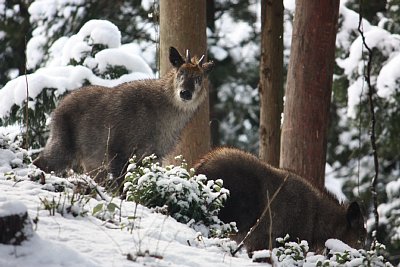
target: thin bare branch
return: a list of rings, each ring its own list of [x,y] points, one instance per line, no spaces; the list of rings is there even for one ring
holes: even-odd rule
[[[25,136],[25,149],[28,149],[29,147],[29,104],[29,87],[27,75],[27,53],[26,49],[27,45],[26,35],[25,37],[25,68],[24,72],[26,85],[26,97],[25,116],[26,131]]]
[[[239,244],[237,248],[231,253],[233,257],[244,245],[244,243],[247,239],[254,231],[258,226],[261,221],[266,215],[269,210],[270,213],[270,207],[275,198],[281,190],[289,176],[289,174],[288,173],[279,187],[274,193],[271,199],[268,198],[268,202],[267,205],[263,211],[263,212],[260,217],[256,222],[253,227],[251,227],[249,231],[244,238]],[[273,221],[269,222],[272,223],[272,222]]]
[[[379,225],[378,202],[377,185],[378,181],[379,169],[378,155],[377,151],[376,140],[375,126],[376,122],[375,113],[375,107],[373,99],[375,90],[371,82],[371,71],[373,55],[373,50],[367,45],[362,25],[362,0],[360,0],[359,7],[360,5],[359,16],[359,21],[358,30],[362,38],[363,46],[367,49],[368,53],[367,69],[364,75],[364,77],[368,87],[368,91],[369,109],[371,118],[370,135],[370,141],[372,149],[373,156],[374,162],[374,169],[375,173],[372,179],[370,188],[373,199],[373,204],[374,208],[373,210],[375,222],[374,225],[372,248],[374,248],[376,244],[377,238],[377,234]]]
[[[271,203],[269,196],[269,192],[267,191],[268,208],[269,220],[270,220],[269,227],[269,250],[273,251],[272,250],[272,227],[273,223],[272,218],[272,212],[270,206],[270,201]]]

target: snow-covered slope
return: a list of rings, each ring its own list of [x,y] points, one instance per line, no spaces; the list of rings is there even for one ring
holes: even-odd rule
[[[73,176],[67,179],[59,178],[49,174],[40,179],[40,172],[33,167],[23,163],[23,159],[26,155],[26,151],[11,148],[4,144],[7,140],[2,139],[3,143],[0,150],[1,167],[0,176],[0,207],[20,207],[21,203],[27,207],[28,214],[33,221],[34,235],[29,241],[25,241],[21,246],[0,245],[0,266],[28,266],[32,267],[75,266],[211,266],[255,266],[260,265],[251,261],[244,252],[237,257],[231,257],[228,252],[230,247],[235,246],[233,242],[227,239],[210,239],[203,237],[189,226],[179,223],[171,217],[154,212],[140,205],[111,197],[106,194],[96,195],[84,195],[72,192],[78,181],[91,183],[90,178],[83,176]],[[93,215],[93,209],[100,203],[108,204],[113,203],[120,208],[106,210]]]
[[[229,239],[207,238],[187,225],[178,222],[171,217],[137,204],[112,197],[106,193],[87,176],[73,174],[67,178],[62,178],[49,174],[44,174],[29,163],[28,151],[20,148],[18,142],[13,141],[16,135],[14,131],[19,129],[14,127],[8,128],[0,127],[0,217],[27,211],[32,222],[33,230],[27,231],[32,236],[20,246],[0,244],[0,267],[100,266],[186,266],[190,267],[227,266],[268,266],[268,264],[252,262],[244,249],[232,257],[230,252],[237,248],[237,244]],[[283,248],[276,248],[272,251],[261,251],[254,254],[258,257],[269,255],[277,266],[317,266],[317,262],[328,263],[335,267],[343,259],[334,255],[343,255],[347,266],[358,266],[364,259],[381,265],[383,260],[375,251],[355,250],[338,240],[329,239],[326,244],[330,253],[326,256],[308,252],[308,246],[306,241],[286,243]],[[331,181],[331,186],[335,184]]]

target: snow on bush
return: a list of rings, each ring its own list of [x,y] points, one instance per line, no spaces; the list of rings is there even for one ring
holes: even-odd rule
[[[357,250],[350,247],[339,240],[331,239],[326,241],[325,245],[327,250],[327,259],[323,260],[319,259],[316,266],[346,266],[351,267],[364,266],[369,267],[388,266],[392,266],[382,255],[386,249],[384,245],[377,243],[375,248],[370,250],[361,249]]]
[[[285,265],[292,266],[302,266],[306,258],[306,254],[309,250],[308,242],[303,240],[299,243],[293,242],[289,242],[289,235],[286,235],[285,238],[277,238],[276,242],[282,246],[280,247],[274,248],[271,255],[273,261],[285,263]]]
[[[31,161],[30,157],[28,156],[28,152],[24,149],[20,147],[22,142],[20,137],[19,139],[17,136],[15,140],[8,134],[0,132],[0,173],[3,173],[9,177],[13,176],[14,172],[17,168],[26,167]]]
[[[379,59],[382,65],[372,70],[373,79],[372,80],[373,85],[376,85],[378,97],[389,98],[398,90],[398,81],[400,78],[400,72],[398,71],[400,64],[398,57],[400,53],[398,47],[400,47],[400,35],[396,34],[392,34],[386,30],[376,26],[372,26],[364,30],[365,41],[369,48],[374,51],[374,56]],[[337,58],[336,62],[340,68],[342,68],[350,83],[348,90],[348,116],[352,118],[356,118],[357,105],[360,103],[360,95],[362,95],[364,83],[364,74],[366,62],[364,61],[366,50],[363,46],[362,36],[358,36],[353,42],[350,47],[350,52],[347,58]]]
[[[144,158],[140,164],[136,162],[136,157],[132,158],[125,177],[124,192],[126,192],[126,199],[163,212],[163,211],[170,215],[178,221],[186,224],[200,230],[203,224],[210,227],[210,233],[204,232],[212,236],[223,236],[236,230],[235,223],[224,224],[219,220],[217,216],[229,195],[229,191],[223,187],[223,180],[207,180],[206,176],[202,175],[195,175],[193,170],[188,171],[185,161],[180,157],[176,158],[182,160],[181,166],[173,166],[161,167],[154,154]]]
[[[339,240],[335,239],[330,239],[325,242],[325,251],[324,255],[314,253],[309,251],[308,242],[304,240],[293,242],[289,241],[290,237],[291,236],[287,235],[283,238],[277,238],[278,247],[271,250],[256,251],[253,255],[253,261],[266,261],[271,262],[273,266],[279,267],[290,266],[300,266],[309,267],[313,266],[330,267],[342,266],[351,267],[357,267],[362,266],[369,267],[392,266],[382,255],[385,249],[384,245],[377,243],[375,248],[368,251],[363,249],[356,250]]]
[[[28,118],[30,129],[31,145],[38,147],[44,145],[47,129],[46,122],[51,112],[55,107],[60,98],[68,92],[89,84],[111,87],[128,81],[153,77],[153,72],[146,62],[140,56],[134,44],[121,45],[121,34],[117,27],[109,21],[101,20],[90,20],[77,33],[69,37],[62,37],[55,42],[50,49],[50,55],[45,67],[38,69],[35,73],[19,77],[9,82],[0,91],[0,124],[26,123],[26,101],[28,97]],[[42,56],[34,47],[34,43],[30,43],[27,50],[27,57],[34,66],[36,59]]]
[[[358,13],[346,7],[346,1],[341,1],[339,9],[339,29],[336,38],[336,47],[344,50],[348,51],[354,38],[359,35],[358,31],[359,17]],[[370,23],[364,19],[362,21],[364,31],[368,31],[371,27]]]

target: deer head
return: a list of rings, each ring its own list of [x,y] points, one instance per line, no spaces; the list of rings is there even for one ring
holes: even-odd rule
[[[204,81],[209,73],[212,69],[214,65],[212,61],[204,63],[205,56],[204,55],[199,59],[195,58],[197,57],[191,58],[189,50],[186,50],[186,55],[185,60],[181,55],[174,47],[170,47],[169,53],[169,59],[172,65],[175,69],[175,94],[179,101],[184,102],[199,100],[201,103],[201,99],[205,94],[205,90],[203,85]]]

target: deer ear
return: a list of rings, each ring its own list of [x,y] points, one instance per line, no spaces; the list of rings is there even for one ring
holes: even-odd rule
[[[355,229],[364,227],[364,220],[360,207],[358,203],[354,201],[354,202],[351,203],[347,209],[347,215],[346,215],[348,223],[352,229]]]
[[[179,68],[184,62],[184,60],[180,54],[175,47],[170,47],[169,52],[169,58],[170,62],[175,68]]]
[[[213,61],[208,61],[210,62],[207,62],[203,64],[202,63],[202,68],[205,74],[208,75],[212,70],[214,66],[215,65]]]

